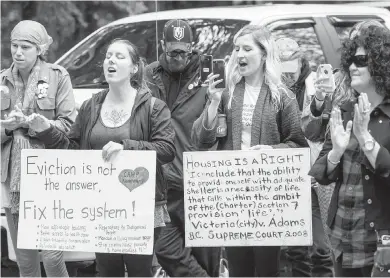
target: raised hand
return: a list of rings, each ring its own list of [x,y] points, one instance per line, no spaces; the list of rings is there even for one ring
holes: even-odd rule
[[[369,138],[368,125],[370,119],[371,105],[369,102],[367,95],[365,93],[361,93],[359,97],[358,98],[358,102],[359,103],[355,104],[354,111],[353,128],[353,132],[358,140],[360,142],[364,141],[363,138],[367,138],[367,135]]]
[[[221,99],[222,93],[225,90],[222,88],[215,88],[215,86],[224,81],[222,80],[224,79],[215,80],[218,76],[219,78],[219,74],[217,74],[213,75],[212,72],[208,77],[207,82],[204,84],[201,85],[204,87],[208,86],[208,96],[211,102],[215,102],[219,104],[219,103]]]
[[[333,93],[335,89],[332,85],[327,84],[323,84],[324,79],[325,80],[329,80],[326,78],[317,78],[314,83],[314,87],[316,91],[315,95],[318,100],[324,100],[326,95],[330,94],[334,94]]]
[[[29,126],[26,122],[26,117],[23,113],[19,106],[15,105],[14,110],[13,110],[7,115],[5,115],[5,119],[0,121],[0,126],[3,128],[11,131],[20,128],[26,128]]]
[[[340,108],[336,107],[332,110],[331,117],[331,118],[329,122],[330,126],[331,138],[333,146],[333,150],[338,154],[341,156],[345,151],[348,145],[350,138],[352,126],[352,121],[348,122],[345,129],[344,128],[341,116]]]

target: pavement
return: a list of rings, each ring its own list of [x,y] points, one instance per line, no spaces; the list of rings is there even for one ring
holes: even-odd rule
[[[95,264],[91,265],[87,263],[89,266],[71,263],[67,263],[67,266],[70,277],[96,277]],[[16,263],[5,258],[1,258],[1,277],[19,277],[19,272]],[[290,264],[286,260],[282,249],[281,262],[280,277],[291,277],[291,268]],[[43,270],[42,277],[46,277],[45,276],[44,270]]]

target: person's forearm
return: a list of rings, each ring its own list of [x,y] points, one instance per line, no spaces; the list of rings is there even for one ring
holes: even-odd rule
[[[218,113],[219,102],[215,101],[211,101],[211,102],[208,108],[207,113],[207,124],[206,128],[211,128],[212,124],[214,121]]]
[[[329,175],[333,172],[340,162],[341,158],[343,154],[343,153],[339,151],[335,151],[333,148],[328,154],[327,163],[327,175]]]

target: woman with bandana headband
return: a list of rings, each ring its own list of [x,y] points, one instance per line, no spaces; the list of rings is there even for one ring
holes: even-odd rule
[[[44,61],[44,56],[53,39],[48,35],[44,26],[38,22],[27,20],[18,23],[11,32],[11,52],[13,60],[11,67],[1,72],[1,171],[2,205],[5,210],[8,224],[21,276],[26,277],[34,277],[41,276],[40,261],[40,255],[38,250],[17,249],[17,237],[19,214],[21,163],[21,149],[44,148],[43,143],[35,136],[35,132],[29,128],[28,116],[32,114],[37,113],[47,118],[52,125],[65,132],[69,129],[76,116],[75,103],[70,77],[66,70],[60,66],[51,64]],[[62,251],[42,250],[42,259],[48,276],[63,277],[68,277]]]

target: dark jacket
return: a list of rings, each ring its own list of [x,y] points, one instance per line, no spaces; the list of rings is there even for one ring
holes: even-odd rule
[[[136,97],[132,113],[129,122],[131,131],[128,139],[122,141],[125,150],[155,150],[157,154],[156,179],[156,205],[166,202],[167,197],[166,186],[160,165],[173,161],[175,153],[174,139],[175,135],[171,123],[169,110],[164,102],[156,99],[150,118],[150,105],[152,96],[149,92],[143,91],[139,91]],[[109,90],[107,89],[92,96],[92,98],[84,102],[81,107],[75,122],[68,133],[66,134],[52,127],[46,131],[36,134],[45,144],[46,148],[55,149],[76,149],[87,150],[91,149],[90,141],[90,137],[92,129],[99,117],[103,102]]]
[[[61,66],[43,62],[42,63],[38,81],[44,81],[49,85],[46,97],[34,100],[34,107],[35,113],[41,114],[51,121],[52,124],[65,132],[69,130],[76,117],[75,101],[71,81],[68,72]],[[4,119],[4,115],[10,113],[14,108],[11,102],[11,95],[16,94],[13,82],[12,73],[10,68],[9,68],[1,72],[1,85],[7,87],[1,93],[1,119]],[[12,144],[12,136],[6,136],[4,128],[1,128],[1,182],[5,182],[8,176],[9,161]]]
[[[264,82],[255,107],[252,121],[251,140],[251,146],[262,144],[263,145],[269,145],[275,148],[288,148],[307,147],[307,143],[300,126],[300,113],[297,101],[291,91],[287,89],[280,90],[281,101],[279,110],[278,111],[272,102],[270,89]],[[204,124],[207,118],[207,114],[209,102],[200,118],[194,123],[192,135],[192,139],[197,146],[202,149],[206,149],[212,147],[218,141],[218,150],[241,150],[242,124],[242,116],[245,88],[244,78],[236,86],[233,94],[233,98],[230,110],[228,107],[229,96],[227,90],[223,93],[218,113],[227,114],[227,136],[220,138],[216,137],[217,125],[217,120],[214,120],[212,127],[208,130]]]
[[[168,182],[168,186],[179,190],[183,190],[183,152],[189,152],[197,150],[191,139],[191,131],[193,123],[202,113],[206,100],[207,88],[203,88],[197,83],[199,78],[199,54],[194,51],[189,63],[181,74],[175,73],[171,73],[168,68],[165,58],[165,54],[161,55],[159,61],[151,64],[146,68],[146,77],[153,96],[160,99],[169,104],[172,100],[171,95],[178,95],[170,107],[171,113],[172,124],[176,134],[175,140],[176,154],[174,161],[163,166],[164,175]]]
[[[362,155],[361,167],[365,208],[366,215],[365,220],[365,228],[372,230],[390,229],[390,204],[389,200],[390,194],[390,104],[390,98],[388,98],[371,112],[369,124],[368,126],[370,133],[380,146],[374,169],[371,165],[366,156]],[[308,174],[312,176],[321,184],[326,185],[336,181],[335,189],[331,201],[329,210],[327,223],[330,228],[332,226],[337,212],[339,191],[343,180],[343,158],[331,174],[327,176],[327,156],[332,148],[330,133],[328,133],[324,146],[317,160]],[[353,120],[354,103],[350,102],[340,106],[344,127],[349,120]]]

